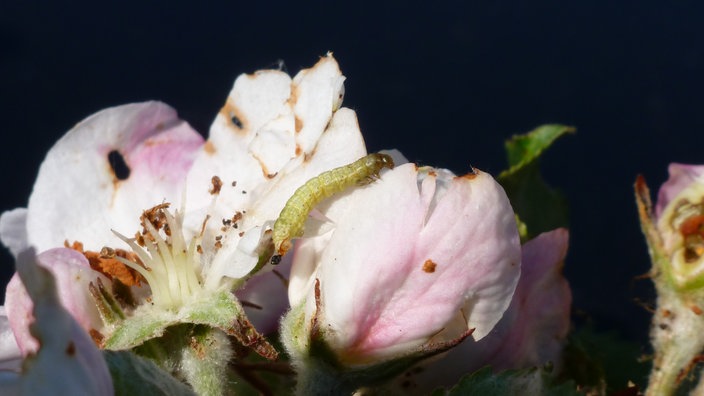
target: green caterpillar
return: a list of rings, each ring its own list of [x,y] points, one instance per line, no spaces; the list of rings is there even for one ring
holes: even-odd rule
[[[271,260],[272,264],[277,264],[281,258],[290,248],[292,239],[303,235],[306,218],[315,206],[325,199],[352,186],[368,184],[377,179],[381,170],[385,168],[394,168],[394,161],[388,154],[374,153],[361,158],[353,163],[324,172],[308,181],[296,190],[286,203],[274,225],[272,238],[275,250],[274,255]]]

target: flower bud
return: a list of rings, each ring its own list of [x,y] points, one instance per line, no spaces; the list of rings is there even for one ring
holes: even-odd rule
[[[653,265],[650,272],[658,295],[651,330],[651,340],[655,353],[647,395],[664,395],[673,394],[694,364],[698,356],[704,348],[704,218],[704,166],[671,164],[669,168],[670,177],[661,187],[653,214],[648,188],[640,175],[635,183],[636,197],[642,229],[647,241]]]

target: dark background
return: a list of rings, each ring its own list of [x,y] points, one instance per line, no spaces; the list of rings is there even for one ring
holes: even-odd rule
[[[541,124],[557,122],[576,126],[579,132],[558,142],[543,159],[544,174],[549,183],[565,192],[571,203],[571,245],[565,271],[574,289],[574,308],[604,330],[611,330],[645,345],[649,315],[634,299],[654,302],[649,281],[634,281],[634,277],[647,271],[649,262],[637,221],[631,186],[637,173],[644,173],[654,190],[665,180],[668,162],[704,163],[700,134],[704,62],[702,12],[699,2],[614,1],[492,2],[443,1],[427,7],[426,2],[315,2],[304,8],[301,1],[279,6],[274,2],[188,4],[160,1],[124,1],[112,6],[73,2],[71,6],[32,1],[14,5],[9,1],[0,5],[0,112],[2,187],[0,210],[26,205],[38,166],[53,142],[84,117],[104,107],[157,98],[175,107],[197,130],[205,133],[238,74],[275,66],[282,59],[290,74],[314,64],[321,55],[332,49],[347,79],[345,105],[356,110],[370,151],[397,147],[411,160],[466,172],[470,164],[496,175],[505,167],[503,140]],[[1,263],[4,278],[11,274],[12,260],[4,250]]]

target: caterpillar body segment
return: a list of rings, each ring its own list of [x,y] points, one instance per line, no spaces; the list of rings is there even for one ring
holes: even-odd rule
[[[309,213],[323,200],[356,185],[362,185],[370,183],[377,179],[383,168],[394,168],[394,162],[388,154],[374,153],[361,158],[353,163],[324,172],[309,180],[296,190],[286,203],[274,225],[272,238],[274,243],[275,252],[271,260],[272,264],[277,264],[282,256],[291,248],[291,239],[303,236],[305,223]]]

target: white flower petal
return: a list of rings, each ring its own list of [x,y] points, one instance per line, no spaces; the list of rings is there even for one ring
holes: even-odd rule
[[[87,250],[99,250],[106,245],[122,244],[110,230],[137,230],[140,212],[164,201],[178,203],[182,193],[182,182],[191,163],[194,150],[201,146],[202,138],[186,123],[178,119],[174,110],[160,102],[145,102],[106,109],[87,118],[62,137],[50,150],[40,168],[28,206],[27,229],[30,243],[40,251],[63,245],[65,240],[82,242]],[[120,155],[129,169],[129,175],[121,174]]]
[[[17,208],[12,210],[4,212],[0,216],[0,239],[5,246],[9,249],[12,255],[16,257],[18,253],[28,247],[27,234],[27,208]]]
[[[0,370],[18,370],[21,362],[22,355],[12,330],[7,316],[5,307],[0,305]]]

